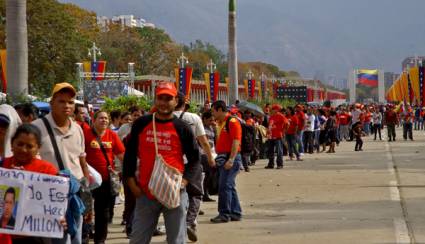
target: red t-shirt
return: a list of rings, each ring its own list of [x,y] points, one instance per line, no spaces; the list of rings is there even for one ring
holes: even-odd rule
[[[347,113],[343,112],[344,113],[339,114],[339,121],[341,125],[348,125],[349,123],[349,115]]]
[[[89,164],[101,174],[103,180],[109,180],[109,175],[107,162],[101,149],[99,144],[96,139],[96,137],[93,133],[91,128],[84,130],[85,141],[85,145],[86,159]],[[116,133],[109,129],[106,129],[105,133],[101,137],[102,144],[105,149],[110,162],[113,169],[115,168],[113,160],[114,160],[114,155],[116,155],[124,153],[125,149],[123,144]]]
[[[364,122],[368,123],[369,121],[370,123],[372,115],[370,112],[366,112],[368,113],[365,113],[364,118]]]
[[[46,174],[53,175],[57,175],[58,171],[55,166],[51,163],[50,162],[35,158],[33,158],[30,163],[27,164],[22,166],[26,172],[27,171]],[[7,158],[4,160],[3,167],[6,168],[11,169],[15,167],[16,165],[16,160],[14,156]]]
[[[269,128],[271,135],[271,139],[278,139],[283,137],[285,126],[286,128],[289,122],[285,117],[285,116],[279,112],[277,112],[277,113],[271,116],[269,120]]]
[[[297,113],[296,111],[296,115],[298,120],[298,126],[299,130],[303,130],[304,128],[306,118],[305,117],[305,113],[302,111],[298,111]]]
[[[227,131],[227,129],[225,125],[227,120],[230,115],[227,115],[223,122],[219,123],[218,128],[217,135],[218,135],[216,143],[216,151],[218,154],[223,153],[230,153],[232,148],[233,140],[237,140],[241,141],[242,135],[242,130],[240,122],[235,118],[231,118],[229,121],[228,127],[230,131],[231,132]],[[239,150],[240,152],[240,146],[239,148],[238,152]]]
[[[82,131],[89,129],[90,129],[89,123],[88,125],[86,122],[76,121],[77,124],[81,126],[80,127],[84,130]]]
[[[0,243],[3,244],[12,244],[12,239],[10,234],[6,234],[0,233]]]
[[[289,126],[287,132],[287,134],[292,135],[296,133],[297,131],[298,126],[299,124],[298,117],[296,114],[290,117],[289,118]]]
[[[172,120],[170,121],[161,123],[156,120],[157,141],[158,145],[158,152],[169,166],[176,168],[179,172],[183,173],[184,171],[183,148],[181,144],[179,136],[175,128]],[[153,123],[148,124],[139,135],[139,140],[138,157],[140,161],[139,168],[139,185],[148,198],[155,199],[155,198],[150,192],[148,187],[155,161],[155,149],[153,129]]]

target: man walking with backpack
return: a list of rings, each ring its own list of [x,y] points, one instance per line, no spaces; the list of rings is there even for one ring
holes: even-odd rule
[[[242,134],[242,129],[239,120],[228,113],[226,105],[224,101],[217,101],[212,104],[212,112],[214,117],[218,123],[218,135],[216,145],[216,151],[218,155],[216,159],[216,163],[220,174],[219,180],[218,207],[219,215],[211,219],[211,222],[216,223],[225,223],[231,221],[240,221],[242,216],[242,212],[236,188],[236,184],[235,180],[241,166],[240,145]]]
[[[204,167],[215,167],[215,163],[212,154],[211,149],[201,118],[196,114],[185,111],[186,104],[185,95],[179,92],[178,97],[178,103],[174,113],[175,116],[184,121],[190,126],[194,134],[196,139],[202,150],[202,154],[206,156],[207,160],[207,164],[201,165]],[[189,203],[186,220],[187,224],[187,231],[188,237],[190,241],[196,242],[198,238],[197,236],[196,221],[200,208],[201,203],[203,195],[202,192],[195,193],[191,191],[190,185],[187,189],[189,199]],[[200,173],[195,178],[198,184],[203,185],[203,181],[202,172],[198,172]],[[204,168],[203,171],[207,171]]]

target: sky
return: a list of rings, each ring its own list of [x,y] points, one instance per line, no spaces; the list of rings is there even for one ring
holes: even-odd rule
[[[311,78],[319,73],[326,77],[333,75],[339,78],[346,78],[352,68],[377,68],[397,73],[401,72],[401,63],[404,58],[416,55],[425,56],[425,0],[260,0],[237,0],[238,56],[240,61],[261,61],[271,63],[285,70],[297,70],[305,77]],[[61,2],[72,2],[80,6],[94,11],[99,15],[112,16],[122,14],[130,14],[144,18],[162,28],[177,42],[186,44],[197,39],[212,43],[225,52],[227,51],[227,0],[89,0],[65,0]]]

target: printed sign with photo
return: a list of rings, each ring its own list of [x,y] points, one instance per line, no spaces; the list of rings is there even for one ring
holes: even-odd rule
[[[48,237],[59,238],[63,236],[63,227],[60,220],[65,216],[68,201],[69,179],[64,177],[36,173],[25,171],[0,168],[0,229],[0,233],[4,233],[16,235]]]

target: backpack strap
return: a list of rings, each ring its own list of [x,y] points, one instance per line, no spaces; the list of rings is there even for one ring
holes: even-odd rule
[[[59,149],[57,144],[56,139],[53,133],[53,130],[50,124],[47,119],[48,118],[42,117],[44,118],[41,118],[46,128],[50,138],[54,151],[56,159],[57,162],[60,170],[64,170],[65,169],[63,161],[59,152]]]
[[[180,114],[179,119],[183,119],[183,117],[185,113],[185,111],[182,111],[181,116]]]
[[[100,147],[105,159],[107,163],[108,168],[112,170],[112,167],[108,157],[107,154],[105,147],[104,147],[100,137],[97,133],[95,129],[94,128],[93,126],[91,129],[94,136],[95,136],[98,143]]]

